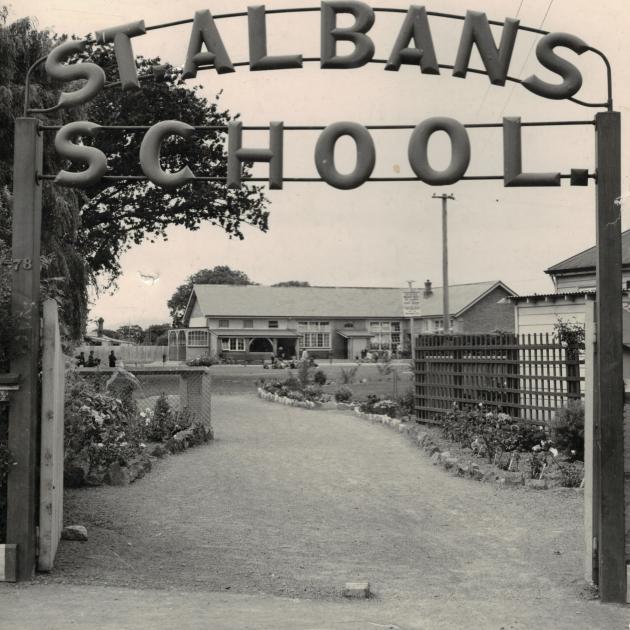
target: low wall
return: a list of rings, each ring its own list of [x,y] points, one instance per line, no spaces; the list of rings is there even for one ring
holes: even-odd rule
[[[211,429],[211,378],[209,369],[205,367],[173,366],[136,367],[127,365],[124,369],[136,377],[141,384],[149,382],[153,379],[168,383],[168,387],[161,389],[164,391],[156,391],[156,396],[160,393],[179,395],[180,408],[186,407],[193,415],[207,427]],[[99,366],[94,368],[76,368],[76,372],[84,376],[100,377],[107,380],[120,369]],[[175,376],[178,380],[175,387]]]

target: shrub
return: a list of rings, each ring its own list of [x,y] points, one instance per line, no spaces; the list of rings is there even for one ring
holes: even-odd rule
[[[316,384],[311,384],[304,387],[303,393],[306,399],[313,401],[319,401],[322,396],[322,391],[320,386]]]
[[[390,400],[386,399],[384,400],[380,400],[373,404],[373,413],[384,415],[394,418],[398,415],[399,411],[399,407],[397,402]]]
[[[318,370],[313,374],[313,379],[314,383],[320,386],[321,386],[325,385],[327,381],[327,377],[324,371],[322,370]]]
[[[550,424],[552,438],[557,447],[568,455],[570,459],[583,461],[584,455],[584,407],[581,401],[570,401],[565,407],[557,410]]]
[[[220,363],[220,360],[214,355],[205,355],[186,361],[186,365],[193,367],[205,366],[206,367],[212,366]]]
[[[299,382],[301,388],[305,388],[309,384],[310,380],[310,374],[311,368],[310,364],[308,360],[302,360],[298,365],[297,379]]]
[[[167,440],[177,431],[177,425],[175,416],[172,411],[166,395],[163,392],[158,398],[152,412],[145,412],[146,415],[145,428],[146,439],[151,441],[160,442]]]
[[[369,394],[366,400],[360,403],[359,407],[361,412],[366,413],[377,413],[374,408],[376,404],[381,400],[377,395]]]
[[[386,352],[380,352],[378,356],[378,361],[376,365],[378,371],[381,376],[386,376],[391,374],[394,369],[392,365],[391,356]]]
[[[448,439],[458,443],[467,448],[471,448],[476,455],[488,457],[491,462],[503,452],[529,452],[531,448],[545,439],[546,435],[543,427],[521,422],[512,418],[507,414],[494,411],[485,412],[480,408],[467,411],[456,409],[446,414],[441,420],[443,436]]]
[[[335,392],[334,397],[336,402],[346,403],[351,401],[353,396],[352,392],[349,388],[345,387],[341,387]]]
[[[106,466],[116,461],[125,464],[136,454],[142,450],[141,441],[142,432],[135,415],[129,413],[122,401],[108,393],[97,391],[94,384],[78,377],[71,371],[67,376],[65,400],[65,429],[64,434],[65,460],[70,461],[78,458],[86,461],[90,469],[100,466]]]
[[[402,394],[398,397],[397,402],[401,412],[404,415],[415,415],[415,394],[414,389],[410,387]]]
[[[355,382],[355,381],[359,367],[359,365],[355,365],[346,369],[341,367],[340,379],[342,384],[346,385]]]
[[[283,381],[278,382],[279,385],[291,390],[296,390],[300,389],[301,385],[300,381],[291,374],[290,376]]]

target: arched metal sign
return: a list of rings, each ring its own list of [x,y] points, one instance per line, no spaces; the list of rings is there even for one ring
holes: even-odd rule
[[[598,345],[598,389],[599,449],[606,456],[596,465],[601,491],[598,497],[596,523],[600,591],[603,601],[625,601],[623,462],[623,385],[622,374],[620,209],[615,202],[620,195],[620,115],[613,111],[611,67],[604,54],[575,35],[526,27],[517,20],[490,21],[484,13],[469,10],[464,16],[427,10],[423,5],[404,8],[375,8],[357,0],[323,1],[319,7],[267,10],[261,5],[249,7],[247,11],[214,15],[208,10],[198,10],[192,18],[147,26],[143,20],[96,31],[96,43],[113,43],[120,80],[107,85],[104,70],[92,62],[68,63],[68,59],[85,49],[85,41],[73,40],[60,44],[30,69],[26,81],[24,117],[16,121],[14,196],[13,258],[33,260],[32,268],[14,267],[13,310],[30,313],[29,354],[17,360],[14,369],[21,373],[23,385],[11,408],[10,447],[14,453],[23,455],[9,477],[9,537],[19,545],[20,577],[29,577],[33,567],[33,474],[38,412],[36,401],[39,312],[39,239],[42,180],[65,186],[86,187],[103,180],[144,179],[167,189],[210,181],[225,181],[229,187],[238,187],[248,181],[267,181],[271,189],[282,189],[285,182],[323,182],[340,189],[353,189],[367,182],[420,181],[433,186],[449,185],[461,180],[500,180],[507,187],[560,186],[562,179],[583,187],[593,180],[597,188],[597,290],[599,334]],[[539,97],[605,110],[588,120],[522,122],[518,117],[505,118],[500,122],[472,124],[437,116],[405,125],[364,125],[354,121],[334,122],[327,126],[289,126],[275,120],[266,127],[248,126],[236,120],[223,127],[195,126],[171,119],[148,126],[101,126],[88,121],[71,122],[61,127],[45,125],[32,116],[84,104],[105,89],[141,89],[143,81],[160,76],[160,67],[147,76],[138,76],[132,42],[150,31],[191,24],[183,78],[195,78],[200,70],[213,70],[218,74],[231,73],[244,66],[255,72],[301,68],[307,63],[319,63],[321,70],[358,68],[370,63],[383,65],[385,71],[396,72],[403,66],[416,66],[421,74],[438,75],[448,71],[454,78],[465,78],[469,72],[487,76],[491,84],[501,86],[513,81]],[[545,127],[559,125],[593,125],[596,131],[597,161],[595,169],[574,168],[569,172],[523,172],[521,154],[521,131],[524,126]],[[227,178],[197,176],[188,165],[175,172],[164,171],[160,161],[160,146],[170,136],[190,137],[216,131],[227,133]],[[282,55],[269,54],[266,24],[267,15],[320,12],[320,57],[307,58],[299,52]],[[99,149],[81,144],[79,139],[121,128],[145,133],[138,156],[143,176],[107,173],[107,157]],[[372,177],[376,150],[370,133],[372,129],[410,129],[407,156],[415,177]],[[468,174],[472,150],[468,128],[501,128],[503,133],[503,174],[473,175]],[[313,159],[319,177],[283,177],[284,133],[305,130],[319,132]],[[578,98],[583,83],[580,69],[561,55],[564,48],[580,56],[589,53],[601,58],[607,81],[607,96],[600,102],[588,102]],[[537,72],[523,79],[509,75],[512,52],[521,30],[539,36],[535,51],[540,68],[557,76],[551,83]],[[49,78],[80,87],[62,92],[56,105],[48,109],[29,108],[29,82],[32,69],[43,62]],[[437,57],[429,18],[455,20],[462,23],[455,59],[448,65]],[[246,17],[250,59],[234,62],[219,29],[221,20]],[[400,26],[386,58],[377,59],[370,31],[379,13],[400,14]],[[59,156],[87,169],[42,173],[42,132],[55,132],[54,145]],[[428,143],[437,131],[447,132],[452,156],[446,169],[433,168]],[[341,137],[351,137],[356,149],[356,165],[350,174],[341,174],[335,166],[335,145]],[[268,162],[268,178],[242,177],[243,162]],[[264,128],[270,133],[267,146],[249,147],[243,133]],[[482,60],[483,70],[468,67],[474,49]],[[352,26],[340,26],[338,18],[345,13],[354,19]],[[350,42],[351,52],[340,53],[338,42]],[[491,27],[501,27],[501,38],[497,44]]]

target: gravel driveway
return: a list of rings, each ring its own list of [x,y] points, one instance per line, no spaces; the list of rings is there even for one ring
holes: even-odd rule
[[[41,581],[184,591],[212,591],[332,600],[338,597],[345,581],[369,580],[379,602],[403,605],[423,601],[479,602],[464,614],[472,629],[482,628],[488,605],[506,613],[505,629],[529,627],[510,622],[511,607],[530,610],[539,628],[599,628],[608,608],[588,600],[582,577],[582,493],[573,489],[542,491],[496,487],[450,476],[393,430],[342,413],[304,410],[263,402],[253,396],[216,396],[213,401],[214,442],[159,462],[151,474],[128,487],[75,490],[66,492],[67,522],[86,524],[91,537],[86,544],[61,542],[56,571]]]

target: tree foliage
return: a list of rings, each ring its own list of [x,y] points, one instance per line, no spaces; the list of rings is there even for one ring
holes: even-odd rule
[[[265,231],[268,222],[267,202],[260,187],[250,186],[235,190],[227,189],[225,182],[190,184],[173,191],[166,191],[145,181],[109,181],[83,191],[60,187],[46,181],[43,186],[42,257],[42,295],[54,297],[61,304],[61,319],[67,336],[79,340],[85,330],[88,307],[88,287],[110,287],[121,273],[120,256],[130,247],[147,239],[166,238],[166,230],[175,224],[196,231],[203,223],[219,226],[231,237],[243,238],[243,223]],[[193,125],[224,126],[233,118],[230,112],[219,107],[218,97],[210,102],[199,93],[198,88],[186,86],[176,70],[166,67],[161,81],[142,81],[142,90],[122,91],[118,86],[107,89],[92,102],[79,108],[38,115],[45,125],[60,125],[77,120],[89,120],[105,125],[151,125],[163,119],[177,119]],[[14,119],[23,115],[24,83],[28,68],[64,39],[50,32],[37,30],[28,18],[7,23],[8,10],[0,5],[0,222],[0,238],[10,248],[11,203]],[[223,177],[227,174],[223,132],[198,133],[191,142],[173,139],[164,143],[161,154],[164,168],[176,170],[187,163],[198,176]],[[107,154],[111,174],[139,175],[139,147],[144,133],[124,130],[111,130],[94,140],[84,139],[85,144],[93,143]],[[31,75],[29,102],[31,108],[48,109],[57,103],[59,90],[72,88],[51,83],[40,64]],[[82,57],[88,57],[105,69],[109,81],[118,81],[113,47],[98,45],[91,41]],[[44,172],[53,174],[62,169],[78,168],[61,161],[54,152],[51,132],[45,132]],[[160,60],[137,57],[138,75],[149,75]]]
[[[79,247],[79,211],[84,198],[83,193],[44,184],[42,206],[42,297],[54,297],[61,306],[61,319],[66,335],[78,339],[84,329],[88,305],[87,287],[90,273]],[[38,31],[29,19],[23,19],[7,24],[7,9],[0,6],[0,129],[0,236],[6,247],[10,249],[12,200],[11,193],[13,182],[14,119],[23,115],[24,85],[27,70],[35,61],[45,55],[58,41],[48,31]],[[32,85],[29,93],[31,107],[42,108],[50,107],[58,100],[55,90],[46,82],[41,65],[32,73]],[[44,172],[57,172],[61,166],[52,148],[51,139],[48,134],[44,139]],[[77,111],[69,111],[42,118],[45,124],[60,124],[81,117]]]
[[[285,281],[277,283],[272,285],[274,287],[310,287],[310,283],[306,281],[289,280],[291,281]]]
[[[168,345],[168,338],[167,334],[171,327],[171,323],[163,323],[161,324],[154,324],[150,325],[146,328],[144,342],[151,345]]]
[[[146,239],[167,238],[166,229],[171,226],[183,226],[190,230],[197,230],[203,224],[219,225],[230,237],[243,238],[242,224],[247,224],[266,232],[268,225],[267,201],[261,187],[245,186],[239,189],[228,189],[224,181],[192,183],[168,192],[146,181],[106,181],[87,191],[89,199],[82,209],[82,230],[86,244],[85,255],[92,271],[115,279],[120,273],[119,259],[120,253]],[[151,125],[161,120],[175,119],[197,126],[226,126],[234,116],[219,107],[218,96],[210,102],[201,95],[197,87],[189,87],[172,67],[161,65],[160,58],[148,59],[138,57],[137,64],[139,76],[151,75],[154,68],[161,66],[159,82],[153,79],[142,81],[140,90],[123,91],[119,88],[105,90],[87,106],[88,119],[103,125]],[[164,142],[161,151],[161,162],[165,169],[177,171],[187,164],[197,176],[225,178],[227,160],[224,130],[197,131],[190,141],[174,137]],[[139,165],[139,150],[144,132],[117,130],[99,134],[95,143],[108,157],[108,167],[113,175],[143,175]],[[105,70],[109,81],[117,81],[118,75],[112,47],[92,44],[87,55]]]
[[[193,284],[221,284],[244,285],[250,285],[254,284],[244,272],[237,270],[233,270],[228,266],[216,266],[212,269],[202,269],[188,277],[185,283],[179,286],[167,303],[175,327],[180,325],[193,288]]]
[[[141,344],[144,338],[144,330],[138,325],[125,325],[120,327],[116,331],[119,339],[130,342],[136,344]]]

